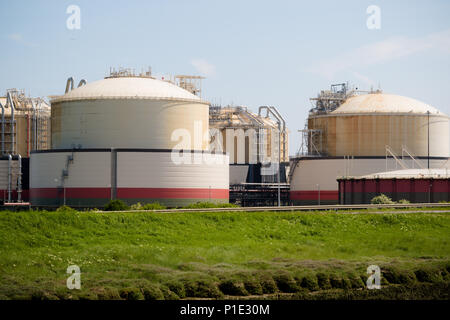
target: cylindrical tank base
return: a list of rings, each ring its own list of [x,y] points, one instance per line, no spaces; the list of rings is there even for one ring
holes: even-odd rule
[[[171,207],[178,207],[197,202],[209,202],[228,203],[229,195],[229,185],[228,156],[223,154],[211,154],[206,151],[188,152],[183,161],[172,155],[176,151],[167,150],[125,149],[78,149],[76,150],[50,150],[33,152],[31,156],[31,175],[30,199],[33,206],[56,207],[64,204],[74,207],[90,207],[103,208],[111,199],[120,199],[130,205],[138,202],[142,204],[156,202]],[[203,162],[205,155],[212,157],[207,163]]]

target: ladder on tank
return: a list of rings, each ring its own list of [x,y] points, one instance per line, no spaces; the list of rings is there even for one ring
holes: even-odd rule
[[[66,180],[69,176],[69,168],[71,163],[73,163],[74,159],[74,154],[75,150],[73,147],[71,154],[69,155],[67,155],[64,169],[62,170],[61,177],[61,183],[58,187],[59,192],[61,192],[61,190],[64,194],[64,206],[66,201],[65,192],[65,182]]]

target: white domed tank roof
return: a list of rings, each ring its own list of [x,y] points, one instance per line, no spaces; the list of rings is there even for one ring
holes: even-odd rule
[[[342,104],[338,108],[332,112],[332,114],[365,113],[403,113],[426,114],[429,110],[431,114],[438,115],[445,115],[437,109],[420,101],[406,97],[397,95],[380,93],[371,93],[369,94],[364,94],[350,97]]]
[[[72,90],[65,94],[60,96],[53,96],[52,103],[64,101],[99,99],[137,99],[160,100],[169,100],[184,101],[209,104],[205,101],[202,101],[201,98],[178,86],[169,82],[147,77],[114,77],[107,78],[87,84]]]
[[[122,76],[108,78],[83,85],[60,96],[52,97],[51,103],[52,113],[52,149],[70,149],[74,145],[80,148],[106,148],[159,149],[163,150],[172,149],[179,145],[176,135],[182,130],[186,130],[192,138],[197,127],[201,129],[201,137],[205,136],[209,129],[208,118],[209,105],[206,101],[184,89],[171,83],[148,77],[130,76]],[[191,146],[197,150],[206,150],[208,146],[207,140],[203,139],[201,145]]]

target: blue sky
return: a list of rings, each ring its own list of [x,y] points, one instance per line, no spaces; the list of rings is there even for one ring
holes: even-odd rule
[[[0,38],[2,42],[0,94],[13,87],[23,89],[32,96],[45,96],[63,93],[66,79],[72,75],[77,83],[82,78],[90,82],[103,78],[111,67],[130,67],[138,70],[151,66],[154,74],[200,74],[208,77],[203,82],[203,97],[210,101],[224,104],[245,105],[254,111],[261,105],[276,105],[287,120],[291,134],[290,154],[295,154],[301,140],[296,130],[303,128],[311,105],[309,99],[333,83],[349,82],[359,88],[367,89],[380,87],[385,92],[412,97],[434,106],[450,115],[450,1],[351,0],[331,1],[233,1],[164,1],[160,0],[144,1],[131,0],[125,1],[49,1],[0,0]],[[81,8],[81,30],[70,30],[66,28],[67,8],[72,3]],[[365,11],[369,5],[377,5],[381,10],[381,29],[369,30],[365,24],[369,15]]]

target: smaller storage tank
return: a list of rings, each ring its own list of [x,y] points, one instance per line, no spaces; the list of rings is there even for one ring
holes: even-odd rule
[[[209,115],[210,130],[217,129],[220,133],[220,137],[223,150],[229,154],[230,160],[230,184],[237,184],[246,182],[249,172],[255,164],[260,167],[261,163],[270,161],[283,163],[287,164],[289,162],[288,147],[288,132],[285,124],[281,126],[281,132],[278,138],[278,123],[271,118],[260,113],[256,114],[250,111],[244,106],[231,107],[231,106],[224,107],[212,106]],[[280,137],[281,141],[277,141]]]
[[[7,203],[28,201],[29,181],[29,159],[30,153],[34,150],[42,150],[49,149],[51,144],[50,140],[51,136],[50,127],[50,106],[41,98],[35,98],[27,97],[23,91],[15,89],[8,89],[4,97],[0,97],[1,118],[0,129],[0,203]]]
[[[395,201],[406,200],[412,203],[430,203],[443,201],[447,202],[450,201],[450,173],[449,169],[407,169],[387,172],[383,172],[362,176],[355,177],[351,176],[338,178],[339,188],[339,200],[340,204],[368,204],[376,196],[383,194]]]
[[[42,150],[49,149],[51,144],[50,129],[51,129],[50,122],[51,110],[49,105],[42,98],[31,98],[26,96],[24,92],[16,89],[9,89],[4,97],[0,97],[1,118],[0,137],[1,154],[5,155],[9,154],[16,155],[20,154],[23,157],[29,157],[31,150]]]

